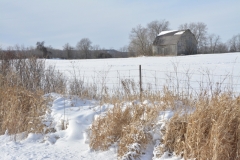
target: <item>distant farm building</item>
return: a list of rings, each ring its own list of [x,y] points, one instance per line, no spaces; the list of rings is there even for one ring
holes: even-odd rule
[[[165,56],[169,56],[188,55],[197,54],[197,41],[194,34],[188,29],[187,30],[183,30],[177,31],[178,30],[168,31],[162,31],[155,39],[153,43],[152,49],[154,55]]]

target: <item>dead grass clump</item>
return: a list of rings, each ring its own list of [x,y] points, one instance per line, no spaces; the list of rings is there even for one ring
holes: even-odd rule
[[[91,128],[90,141],[90,147],[95,150],[107,150],[113,143],[118,143],[118,156],[124,159],[128,159],[135,158],[141,155],[142,151],[151,140],[151,136],[149,131],[151,131],[155,120],[158,115],[160,107],[149,106],[140,104],[136,105],[134,104],[123,108],[119,105],[116,105],[111,109],[103,116],[98,117],[92,124]]]
[[[216,94],[211,97],[206,97],[202,96],[196,101],[195,106],[196,108],[194,112],[188,115],[181,116],[181,115],[174,116],[170,121],[168,125],[166,134],[164,140],[165,149],[170,152],[174,152],[178,154],[183,154],[184,159],[211,159],[215,160],[236,159],[240,159],[239,155],[240,151],[240,108],[239,97],[235,97],[230,93],[223,93],[221,94]]]
[[[177,96],[171,91],[166,87],[164,89],[164,94],[162,94],[160,101],[162,102],[164,109],[168,109],[166,108],[174,110],[175,108],[175,103],[177,100]]]
[[[118,156],[128,160],[134,159],[138,157],[142,154],[142,151],[151,140],[151,136],[148,132],[147,127],[143,122],[139,121],[134,121],[136,122],[131,123],[128,125],[123,127],[122,130],[122,136],[119,142]]]
[[[207,101],[201,101],[197,105],[197,110],[191,115],[189,119],[189,123],[186,134],[187,135],[186,142],[186,150],[185,148],[186,157],[195,157],[199,159],[204,159],[208,158],[213,159],[239,159],[238,154],[240,150],[239,144],[240,140],[240,131],[239,127],[240,123],[240,115],[239,106],[240,106],[237,102],[238,97],[237,99],[230,94],[226,93],[221,95],[217,95],[213,97]]]
[[[160,148],[163,155],[163,152],[168,151],[173,152],[173,151],[178,155],[182,154],[184,150],[185,140],[185,135],[187,127],[187,125],[186,121],[183,116],[178,115],[180,114],[175,114],[171,119],[171,121],[167,124],[167,128],[166,133],[164,137],[164,148]]]
[[[45,101],[42,97],[43,92],[34,91],[36,92],[31,92],[22,87],[17,86],[19,87],[1,87],[0,90],[0,134],[5,134],[3,133],[7,130],[7,134],[13,135],[24,132],[39,133],[43,131],[43,127],[44,127],[42,123],[41,116],[44,115],[46,110]]]
[[[90,147],[95,150],[106,150],[115,142],[119,141],[120,138],[122,134],[122,129],[125,125],[129,124],[131,120],[131,116],[130,107],[128,107],[123,110],[119,105],[115,105],[115,107],[107,112],[106,115],[98,117],[92,124],[91,128],[90,143]]]

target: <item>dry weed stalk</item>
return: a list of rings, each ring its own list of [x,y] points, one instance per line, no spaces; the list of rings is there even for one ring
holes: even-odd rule
[[[122,92],[123,98],[126,101],[132,101],[140,98],[139,87],[140,86],[136,84],[138,83],[136,82],[132,79],[121,79]]]
[[[51,66],[47,67],[44,60],[38,59],[33,57],[29,59],[4,59],[0,61],[0,73],[1,81],[0,85],[2,86],[6,85],[11,86],[18,86],[23,87],[31,91],[39,90],[43,90],[45,94],[46,93],[55,92],[62,93],[66,93],[66,79],[61,75],[63,74],[57,71],[56,71],[55,67]]]

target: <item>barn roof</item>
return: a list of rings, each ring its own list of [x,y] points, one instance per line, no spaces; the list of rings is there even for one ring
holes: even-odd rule
[[[186,31],[188,30],[184,30],[176,31],[178,30],[173,30],[171,31],[164,31],[160,32],[156,38],[155,39],[153,43],[153,45],[164,45],[177,44],[182,34]]]

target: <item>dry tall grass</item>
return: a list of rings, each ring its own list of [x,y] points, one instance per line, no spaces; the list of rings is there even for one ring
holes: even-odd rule
[[[14,86],[16,87],[1,87],[0,90],[0,134],[4,134],[6,130],[9,135],[15,135],[18,133],[23,133],[21,132],[30,133],[28,132],[35,133],[39,133],[43,132],[43,127],[41,116],[45,115],[46,108],[45,101],[42,97],[42,92],[31,92],[22,87],[18,87]]]
[[[177,115],[169,122],[164,140],[165,150],[179,154],[182,154],[185,159],[193,159],[193,158],[205,160],[206,159],[220,160],[233,159],[240,159],[239,155],[240,149],[239,144],[240,146],[240,96],[236,97],[231,94],[227,92],[220,94],[216,94],[211,97],[204,94],[196,102],[195,106],[195,110],[193,113],[186,115]]]
[[[44,60],[40,60],[35,58],[25,59],[11,59],[11,57],[1,57],[0,64],[0,134],[8,133],[10,135],[15,135],[19,133],[26,133],[30,132],[34,133],[39,132],[37,133],[43,132],[43,128],[42,117],[46,111],[46,101],[43,97],[44,93],[54,92],[63,93],[66,91],[66,82],[64,78],[61,74],[55,71],[54,67],[50,67],[46,68]]]
[[[99,117],[93,122],[91,127],[90,142],[90,147],[95,150],[106,150],[115,143],[118,143],[118,157],[125,159],[130,159],[139,157],[142,153],[143,149],[145,149],[147,145],[152,139],[150,132],[154,127],[156,122],[156,117],[158,116],[159,112],[162,108],[159,106],[153,106],[155,105],[150,106],[141,104],[136,104],[132,103],[132,105],[129,105],[123,108],[121,104],[117,104],[104,115]]]

